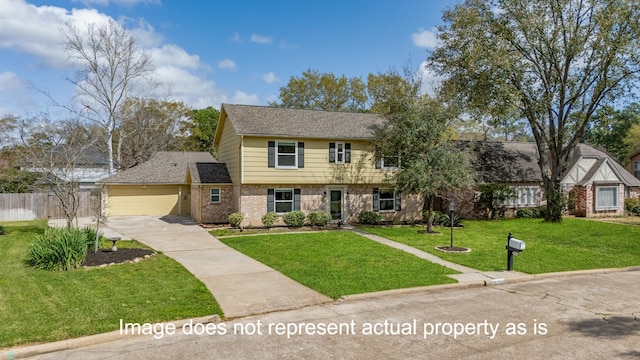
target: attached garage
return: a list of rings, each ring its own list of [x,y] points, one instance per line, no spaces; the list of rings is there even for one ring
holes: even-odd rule
[[[191,198],[190,200],[191,183],[188,173],[188,164],[195,163],[215,163],[215,160],[209,152],[156,152],[148,161],[129,169],[117,173],[99,182],[103,187],[104,213],[107,217],[114,216],[123,216],[146,215],[154,216],[175,215],[190,216]]]
[[[106,187],[108,216],[149,215],[189,215],[189,187],[185,185],[110,185]]]

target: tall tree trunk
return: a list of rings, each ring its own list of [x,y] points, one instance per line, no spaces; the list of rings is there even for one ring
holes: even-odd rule
[[[435,200],[435,196],[429,195],[425,195],[425,206],[423,206],[423,208],[427,207],[427,216],[426,233],[432,233],[433,221],[433,215],[434,217],[433,211]]]

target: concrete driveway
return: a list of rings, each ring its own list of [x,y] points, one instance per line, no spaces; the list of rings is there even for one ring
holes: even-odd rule
[[[135,239],[155,249],[176,260],[203,282],[219,303],[226,318],[233,318],[299,308],[331,301],[331,299],[294,281],[273,269],[227,246],[218,240],[190,219],[176,216],[154,217],[138,216],[114,217],[108,219],[106,226],[128,239]]]

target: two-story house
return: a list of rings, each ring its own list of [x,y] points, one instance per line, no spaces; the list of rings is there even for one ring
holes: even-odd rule
[[[422,202],[415,196],[403,196],[393,191],[386,182],[387,177],[399,162],[396,158],[374,160],[372,141],[375,130],[384,120],[375,114],[336,112],[269,107],[223,104],[214,140],[218,153],[218,161],[226,165],[233,186],[224,188],[210,188],[214,192],[220,192],[220,202],[232,202],[235,211],[243,213],[245,217],[244,224],[261,225],[261,217],[268,212],[283,214],[293,210],[329,212],[334,220],[355,221],[361,211],[378,211],[387,221],[417,219],[421,218]]]

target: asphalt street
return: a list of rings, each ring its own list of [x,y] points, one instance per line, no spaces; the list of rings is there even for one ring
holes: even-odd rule
[[[244,318],[227,322],[198,323],[171,331],[171,326],[152,325],[126,328],[127,332],[146,329],[147,335],[121,335],[114,341],[33,357],[40,359],[382,359],[640,359],[640,270],[605,274],[574,275],[527,282],[493,286],[400,292],[350,297],[338,302]]]

